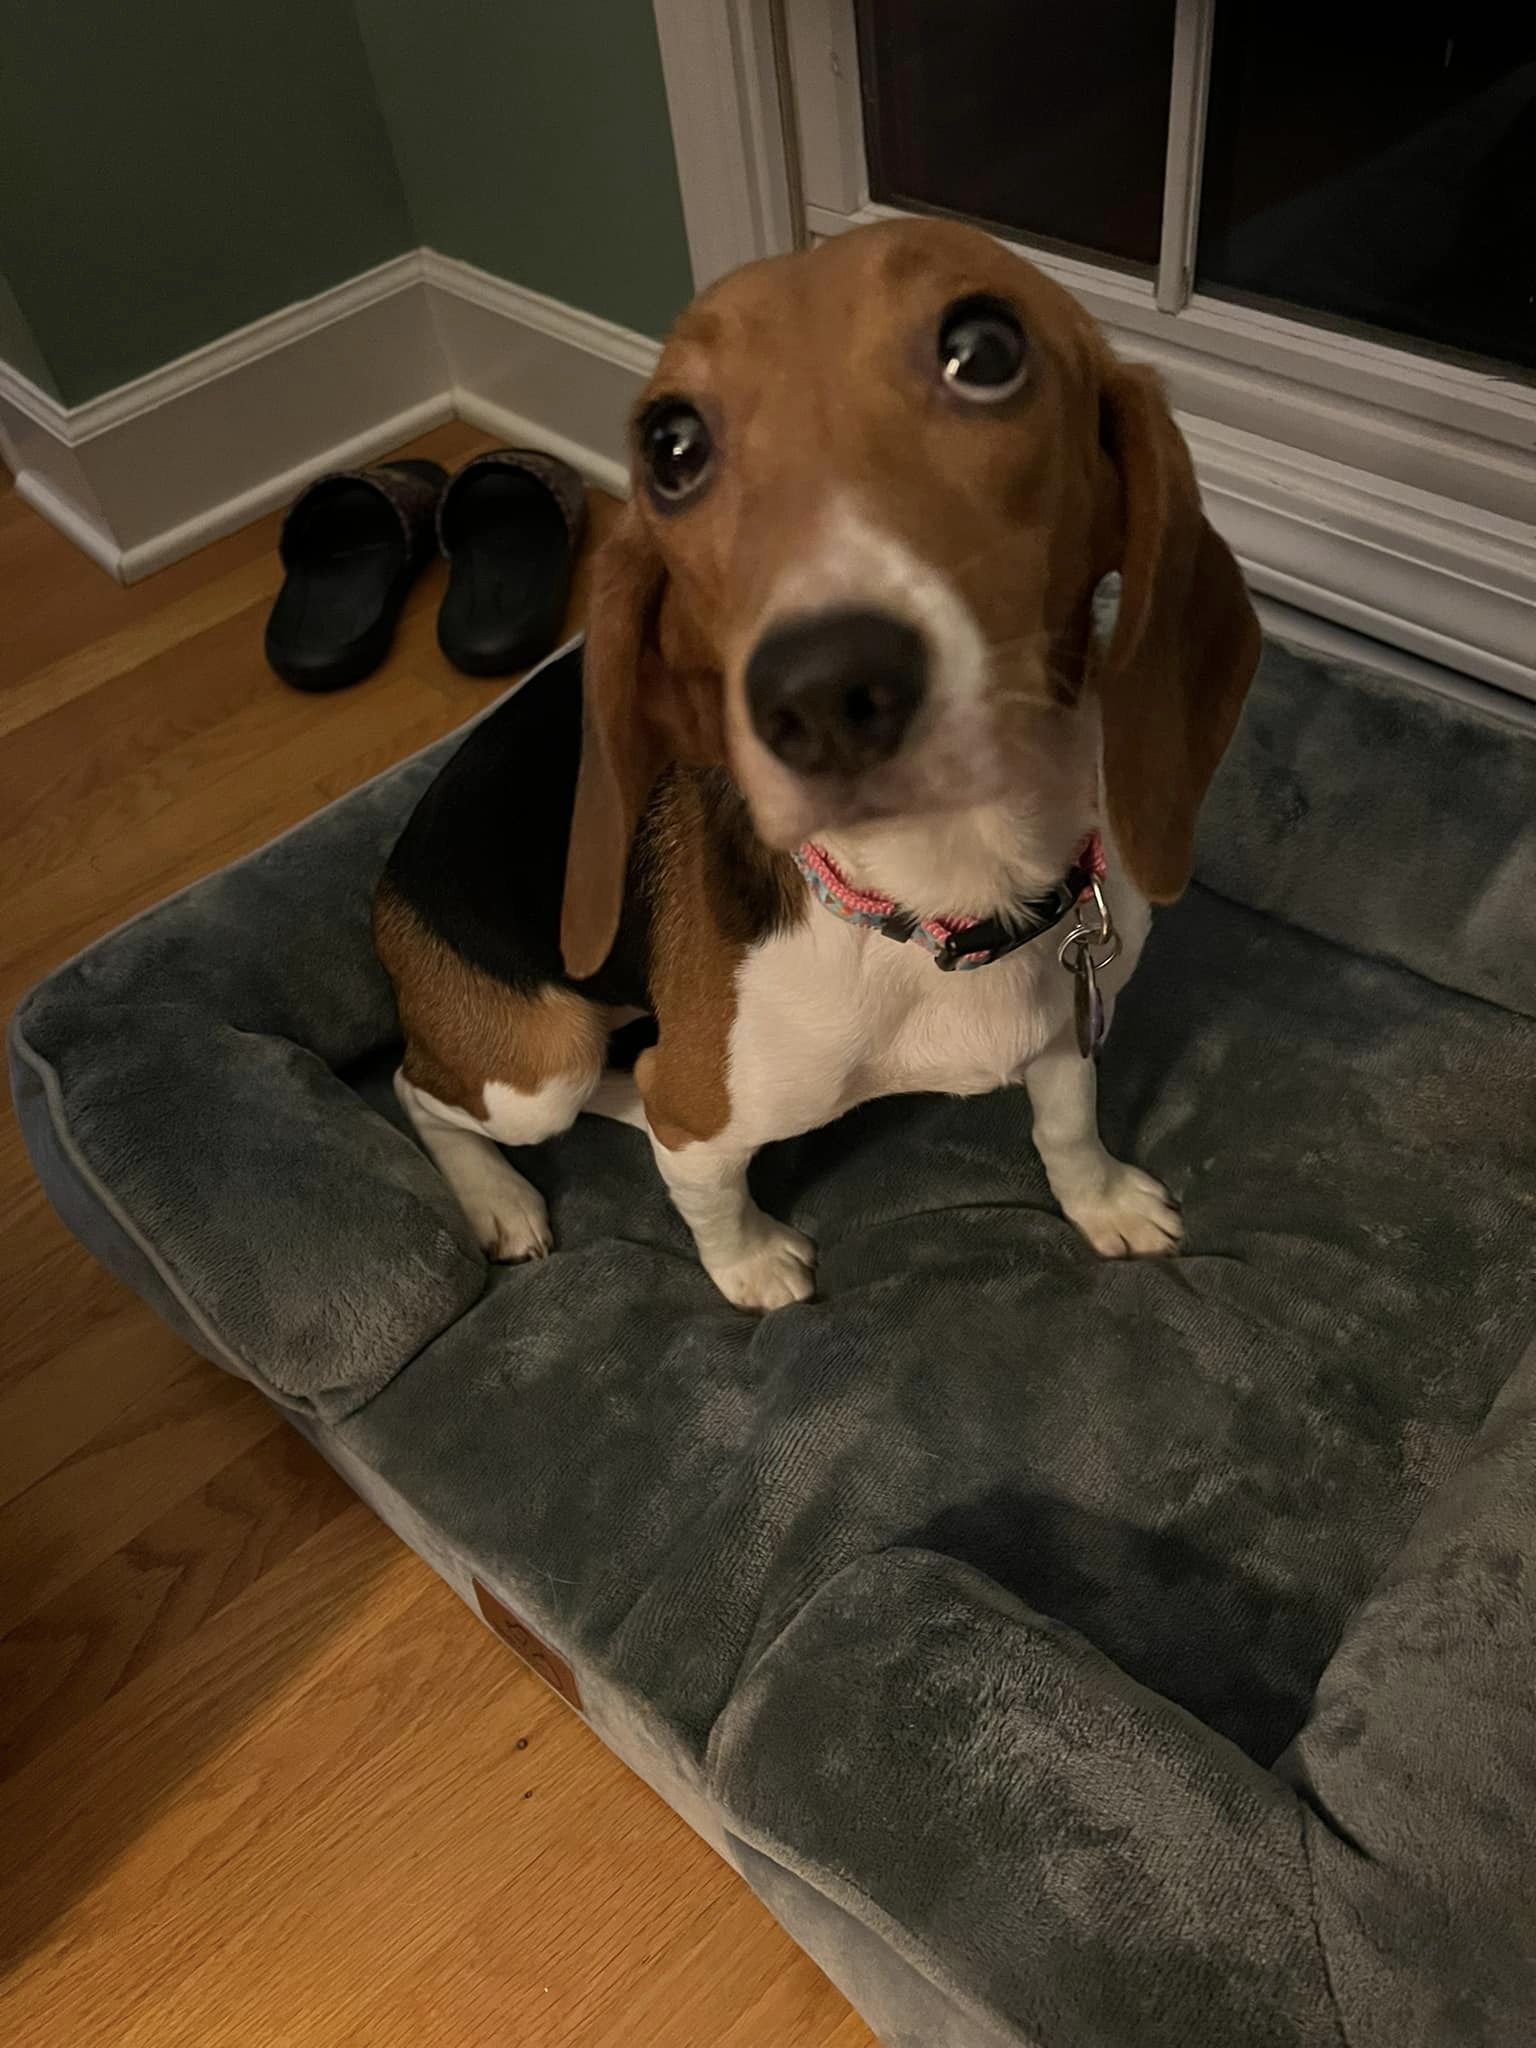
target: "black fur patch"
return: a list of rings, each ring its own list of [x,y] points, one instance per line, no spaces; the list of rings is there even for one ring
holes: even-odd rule
[[[793,865],[768,853],[754,835],[743,800],[721,771],[673,769],[659,783],[635,838],[619,935],[604,967],[587,981],[573,981],[564,971],[559,941],[564,876],[581,743],[581,650],[578,646],[540,670],[471,732],[424,793],[387,863],[387,882],[431,931],[475,967],[521,992],[556,983],[611,1005],[650,1009],[648,970],[653,910],[664,881],[665,846],[684,809],[698,811],[710,846],[705,899],[698,907],[728,941],[750,946],[792,921],[800,906]],[[693,803],[680,802],[685,777]]]

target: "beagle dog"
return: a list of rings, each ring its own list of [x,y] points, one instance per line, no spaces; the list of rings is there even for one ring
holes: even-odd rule
[[[979,230],[916,219],[882,224],[735,272],[693,302],[666,343],[633,424],[634,494],[596,558],[586,644],[554,658],[475,728],[423,798],[389,862],[376,902],[376,945],[396,988],[406,1041],[398,1097],[492,1259],[540,1257],[552,1247],[544,1200],[496,1148],[540,1143],[592,1108],[638,1124],[715,1285],[742,1310],[770,1310],[813,1294],[814,1246],[754,1204],[746,1176],[755,1151],[893,1091],[979,1092],[1023,1080],[1050,1188],[1065,1214],[1102,1255],[1173,1253],[1183,1233],[1177,1204],[1153,1177],[1108,1155],[1096,1131],[1094,1050],[1150,922],[1189,880],[1196,813],[1237,718],[1259,652],[1258,626],[1233,557],[1203,517],[1189,458],[1153,374],[1118,361],[1082,308],[1050,279]],[[611,1033],[640,1016],[649,1042],[628,1075],[604,1074]],[[1109,571],[1122,579],[1113,631],[1095,634],[1094,595]]]

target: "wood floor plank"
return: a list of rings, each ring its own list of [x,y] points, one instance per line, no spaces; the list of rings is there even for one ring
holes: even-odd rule
[[[192,589],[180,602],[146,613],[137,620],[0,689],[0,737],[16,733],[124,675],[256,605],[270,601],[282,577],[276,563],[265,553],[225,576]]]
[[[116,1313],[128,1296],[122,1285],[72,1240],[52,1213],[42,1206],[26,1214],[24,1230],[4,1243],[4,1270],[16,1276],[18,1285],[0,1289],[0,1303],[8,1313],[4,1342],[0,1349],[0,1387],[10,1388]]]
[[[265,603],[248,605],[118,677],[101,703],[69,701],[33,722],[0,751],[0,793],[13,869],[32,882],[49,872],[55,845],[74,855],[121,846],[122,836],[190,790],[237,776],[276,743],[324,755],[331,734],[375,723],[381,702],[406,685],[395,664],[369,684],[368,720],[359,720],[356,703],[344,694],[316,695],[291,691],[269,672],[259,654]],[[463,717],[483,701],[483,691],[464,685],[438,660],[431,665],[430,693]],[[201,688],[194,692],[174,686],[192,662],[201,671]],[[412,607],[424,614],[430,592],[417,590]]]
[[[226,772],[203,778],[188,774],[163,809],[142,819],[131,840],[110,854],[95,849],[69,855],[58,867],[12,891],[0,943],[0,1005],[17,1000],[45,969],[55,946],[67,954],[190,881],[234,859],[305,818],[315,807],[317,749],[311,729],[297,721],[282,739],[237,760]],[[396,759],[441,728],[424,712],[422,692],[411,676],[377,681],[369,733],[342,731],[327,751],[332,773],[345,789],[365,779],[381,745]]]
[[[70,1235],[50,1205],[32,1171],[17,1123],[0,1109],[0,1299],[7,1315],[0,1349],[0,1392],[8,1391],[51,1359],[61,1356],[121,1311],[134,1297]]]
[[[0,1619],[8,1628],[18,1625],[144,1530],[166,1504],[213,1477],[280,1424],[269,1405],[249,1385],[197,1359],[168,1329],[161,1338],[184,1361],[184,1371],[137,1401],[58,1466],[0,1509]]]
[[[85,850],[104,837],[109,844],[138,819],[126,800],[145,789],[171,796],[186,776],[181,760],[200,745],[218,761],[220,749],[236,750],[252,724],[290,736],[321,719],[320,699],[301,700],[295,709],[253,658],[252,637],[259,634],[260,606],[249,606],[204,630],[189,647],[174,644],[114,679],[99,702],[74,700],[60,704],[13,736],[0,753],[0,801],[6,812],[13,871],[32,882],[49,872],[56,843],[66,851]],[[193,650],[203,674],[203,687],[195,693],[167,686]]]
[[[352,1503],[355,1497],[314,1449],[274,1419],[274,1426],[247,1451],[171,1507],[0,1640],[0,1777],[13,1772],[199,1627]]]
[[[120,1289],[114,1294],[115,1310],[66,1346],[59,1346],[31,1370],[0,1389],[0,1507],[71,1458],[143,1398],[165,1388],[188,1371],[191,1357],[144,1304]]]
[[[87,1912],[71,1907],[19,1979],[38,1998],[67,1955],[67,2009],[72,2035],[142,2048],[263,2039],[366,2044],[494,2039],[486,2015],[515,2015],[518,2048],[577,2043],[693,2048],[752,2008],[775,2005],[792,2030],[761,2037],[788,2048],[815,2041],[816,1974],[757,1908],[722,1863],[695,1864],[700,1845],[640,1782],[592,1749],[590,1736],[424,1573],[412,1597],[363,1634],[346,1626],[292,1682],[275,1685],[243,1728],[239,1747],[211,1753],[115,1862],[104,1889],[133,1920],[123,1956],[100,1968],[100,1891]],[[425,1920],[398,1909],[415,1868],[454,1868],[455,1909]],[[188,1856],[218,1855],[218,1891],[180,1902]],[[168,1894],[175,1899],[176,1943],[156,1939]],[[772,1995],[776,1979],[801,1972],[798,1999]],[[634,1916],[645,1918],[644,1954],[634,1954]],[[702,1957],[701,1913],[718,1914]]]
[[[104,1973],[127,1962],[139,1913],[126,1913],[111,1887],[119,1869],[194,1862],[199,1844],[208,1844],[206,1868],[193,1871],[188,1916],[222,1914],[221,1866],[249,1844],[231,1830],[225,1841],[211,1840],[208,1802],[195,1797],[196,1775],[204,1767],[238,1770],[238,1755],[273,1695],[281,1701],[307,1670],[328,1670],[327,1656],[343,1640],[358,1654],[419,1595],[422,1571],[361,1503],[348,1508],[178,1648],[168,1653],[0,1786],[0,1840],[7,1848],[0,1874],[0,1957],[11,1969],[0,1983],[0,2024],[26,1979],[89,1939],[97,1940]],[[167,1889],[152,1912],[175,1952],[177,1896]],[[0,2026],[0,2039],[36,2039],[26,2027]],[[49,2039],[93,2039],[90,2028],[46,2034]]]

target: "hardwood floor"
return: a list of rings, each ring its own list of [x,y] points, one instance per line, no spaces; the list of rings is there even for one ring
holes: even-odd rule
[[[0,2040],[36,2048],[567,2048],[868,2048],[869,2032],[735,1877],[389,1534],[252,1390],[202,1362],[77,1247],[46,1207],[8,1115],[0,1128]],[[17,498],[0,471],[0,846],[8,904],[0,934],[0,1010],[50,967],[135,910],[250,848],[472,713],[487,690],[446,668],[432,638],[441,567],[415,591],[388,667],[353,692],[307,699],[276,683],[260,659],[261,625],[279,577],[270,517],[128,591],[118,588]],[[487,442],[452,425],[412,447],[452,465]]]

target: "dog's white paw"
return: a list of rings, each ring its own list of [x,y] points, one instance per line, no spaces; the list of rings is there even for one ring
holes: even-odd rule
[[[723,1295],[738,1308],[761,1313],[809,1299],[815,1290],[815,1246],[802,1234],[765,1216],[746,1253],[727,1261],[705,1260],[706,1269]]]
[[[502,1160],[486,1161],[486,1170],[473,1188],[460,1188],[460,1197],[480,1249],[490,1262],[511,1263],[547,1257],[554,1245],[545,1201],[535,1188]]]
[[[1165,1256],[1177,1253],[1183,1242],[1184,1228],[1179,1209],[1165,1187],[1154,1177],[1130,1165],[1110,1160],[1103,1180],[1089,1192],[1075,1192],[1069,1198],[1061,1197],[1063,1211],[1098,1253],[1106,1257]]]

